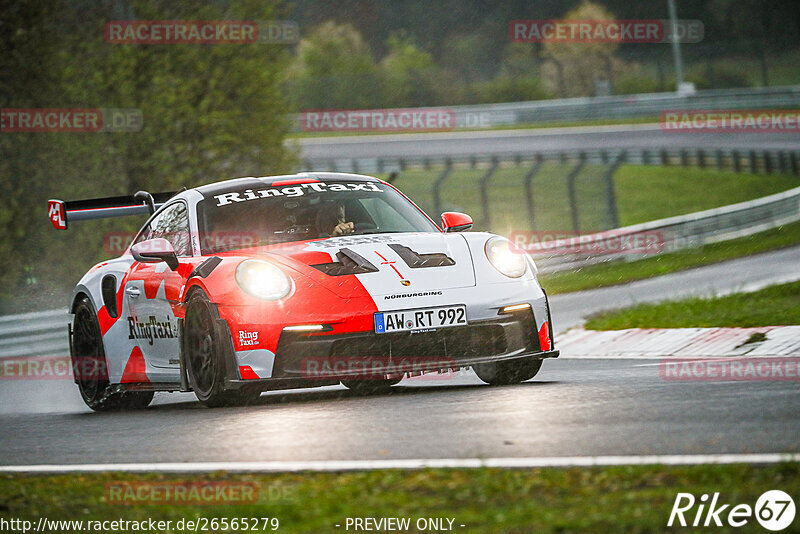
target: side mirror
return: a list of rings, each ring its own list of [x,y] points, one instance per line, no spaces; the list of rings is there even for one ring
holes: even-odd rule
[[[472,228],[473,224],[472,218],[467,214],[456,212],[446,212],[441,215],[442,226],[445,232],[459,232],[466,231]]]
[[[174,271],[178,268],[179,264],[177,256],[170,242],[163,238],[157,238],[153,239],[145,240],[135,244],[131,248],[131,254],[135,260],[144,263],[151,263],[166,262],[170,269]]]

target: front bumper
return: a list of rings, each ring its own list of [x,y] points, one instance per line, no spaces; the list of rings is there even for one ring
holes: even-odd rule
[[[416,374],[425,372],[453,370],[478,364],[532,357],[541,359],[558,357],[559,351],[541,345],[532,310],[527,309],[471,323],[467,326],[446,328],[428,332],[377,334],[373,332],[363,332],[343,334],[307,334],[283,332],[279,340],[271,378],[255,380],[229,380],[232,387],[262,383],[266,385],[284,383],[299,384],[309,380],[315,386],[355,377],[363,378],[402,374]],[[547,339],[552,340],[552,326]]]

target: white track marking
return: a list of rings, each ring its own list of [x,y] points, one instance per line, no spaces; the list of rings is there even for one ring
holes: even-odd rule
[[[127,472],[202,473],[218,471],[254,473],[259,472],[295,472],[306,471],[319,472],[356,471],[380,469],[396,469],[411,470],[429,468],[479,468],[483,467],[512,468],[579,467],[633,465],[674,465],[729,464],[766,464],[800,461],[800,453],[766,453],[762,454],[709,454],[685,455],[605,456],[539,457],[471,459],[409,459],[375,460],[310,461],[224,462],[81,464],[0,466],[0,473],[82,473],[123,471]]]

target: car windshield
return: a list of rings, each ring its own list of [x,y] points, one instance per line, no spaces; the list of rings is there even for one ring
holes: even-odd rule
[[[198,221],[202,254],[210,254],[254,246],[339,236],[407,232],[439,232],[438,228],[415,206],[390,186],[377,182],[316,181],[282,186],[267,186],[233,190],[212,195],[197,204]]]

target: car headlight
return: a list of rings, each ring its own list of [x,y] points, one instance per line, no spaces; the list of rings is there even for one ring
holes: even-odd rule
[[[513,246],[507,239],[499,237],[493,237],[486,242],[485,249],[486,256],[490,262],[498,271],[506,276],[513,278],[521,277],[526,272],[527,266],[527,254],[520,250]]]
[[[281,269],[269,262],[257,260],[245,260],[238,265],[235,275],[236,281],[245,292],[257,298],[267,300],[278,300],[285,297],[291,292],[292,286],[291,280]]]

